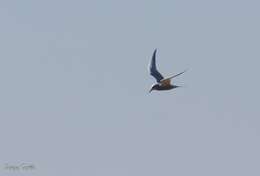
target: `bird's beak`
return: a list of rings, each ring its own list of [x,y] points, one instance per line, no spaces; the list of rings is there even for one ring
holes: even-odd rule
[[[149,92],[150,94],[152,92],[153,88],[151,88]]]

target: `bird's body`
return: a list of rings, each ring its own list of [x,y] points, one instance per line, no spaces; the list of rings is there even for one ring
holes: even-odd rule
[[[159,91],[166,90],[170,90],[178,87],[180,86],[173,85],[169,85],[163,86],[158,83],[159,84],[153,84],[151,88],[151,89],[156,90],[161,90]]]
[[[180,87],[180,86],[175,85],[171,84],[171,79],[180,75],[184,73],[185,71],[182,72],[173,76],[166,78],[165,79],[157,69],[156,66],[156,52],[157,52],[156,48],[153,54],[149,69],[150,69],[150,74],[156,79],[157,83],[152,85],[150,92],[153,90],[157,90],[160,91],[165,90],[169,90]]]

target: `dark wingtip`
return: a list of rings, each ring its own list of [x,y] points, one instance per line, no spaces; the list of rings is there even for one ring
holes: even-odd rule
[[[157,49],[156,47],[153,53],[153,59],[155,59],[157,51]]]
[[[180,88],[184,86],[174,85],[173,84],[173,88]]]

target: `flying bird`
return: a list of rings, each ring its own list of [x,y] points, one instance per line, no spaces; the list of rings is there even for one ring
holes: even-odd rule
[[[171,79],[176,77],[184,73],[186,70],[182,72],[175,75],[171,76],[167,78],[164,78],[161,73],[157,70],[156,63],[156,54],[157,50],[156,48],[153,54],[149,68],[150,74],[151,75],[156,79],[157,83],[152,85],[150,90],[149,92],[153,91],[154,90],[159,90],[157,91],[165,90],[169,90],[180,87],[180,86],[175,85],[171,84]]]

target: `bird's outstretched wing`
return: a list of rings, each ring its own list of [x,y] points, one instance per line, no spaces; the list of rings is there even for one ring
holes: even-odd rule
[[[149,69],[150,69],[150,74],[155,78],[158,83],[163,79],[165,78],[159,73],[159,72],[156,67],[156,55],[157,49],[155,49],[155,50],[152,57]]]
[[[171,81],[171,79],[180,75],[187,71],[188,70],[184,70],[183,72],[177,74],[167,78],[161,80],[160,83],[164,85],[170,85]]]
[[[171,79],[180,75],[187,71],[187,69],[182,72],[175,75],[171,76],[165,79]]]

